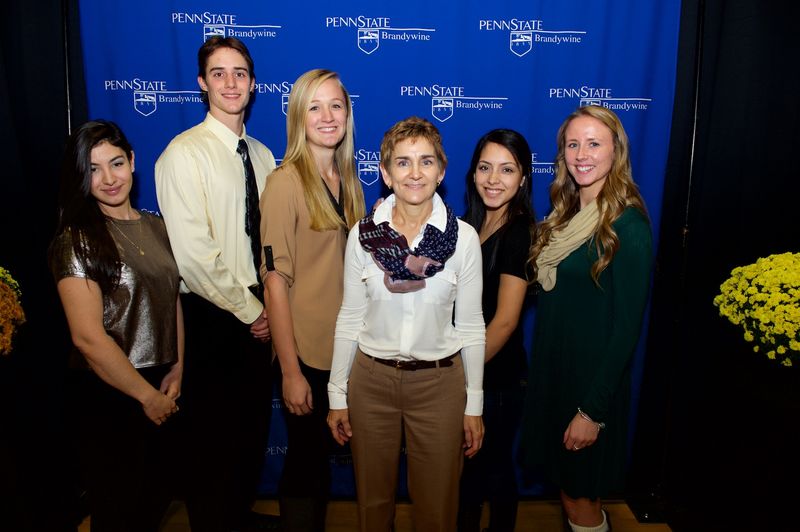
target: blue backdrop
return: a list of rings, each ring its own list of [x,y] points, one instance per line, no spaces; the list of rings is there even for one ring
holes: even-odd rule
[[[654,235],[658,235],[663,184],[672,111],[680,1],[642,2],[635,0],[494,1],[460,0],[394,2],[379,0],[332,3],[320,0],[307,0],[294,7],[291,2],[227,0],[164,1],[80,0],[80,18],[90,117],[117,121],[136,149],[136,206],[157,212],[153,174],[154,162],[173,136],[203,120],[206,111],[197,84],[196,51],[205,38],[214,35],[236,36],[247,44],[255,61],[256,95],[247,120],[248,133],[265,143],[279,160],[285,151],[285,109],[292,82],[307,69],[323,67],[337,71],[353,97],[358,167],[368,206],[382,193],[378,170],[380,141],[385,130],[400,119],[414,114],[430,119],[440,128],[450,163],[445,180],[444,198],[460,214],[464,209],[464,178],[474,144],[482,134],[496,127],[514,128],[525,135],[534,153],[533,195],[538,216],[548,213],[547,188],[552,178],[556,131],[563,119],[579,105],[598,104],[617,111],[629,135],[634,175],[650,211]],[[261,491],[273,494],[286,448],[281,403],[277,398]],[[353,488],[349,456],[335,457],[333,495],[351,495]],[[634,393],[638,397],[643,352],[640,348],[635,364]],[[525,485],[525,494],[538,494],[542,487],[536,483]],[[525,317],[529,334],[532,314]]]

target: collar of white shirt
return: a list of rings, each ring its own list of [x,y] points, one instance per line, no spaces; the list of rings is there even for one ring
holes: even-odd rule
[[[432,200],[433,206],[431,214],[426,223],[431,225],[443,232],[446,230],[447,222],[447,209],[445,204],[438,193],[434,193]],[[387,221],[391,224],[392,209],[395,205],[396,199],[394,194],[390,194],[376,209],[373,218],[376,225]],[[420,233],[424,233],[424,229]]]
[[[215,118],[208,112],[203,123],[225,146],[228,149],[234,154],[238,154],[237,150],[239,141],[241,139],[247,139],[246,126],[243,125],[242,133],[242,137],[235,136],[237,135],[221,122]]]

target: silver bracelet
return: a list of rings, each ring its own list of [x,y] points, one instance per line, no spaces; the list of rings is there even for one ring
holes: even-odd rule
[[[579,415],[584,419],[590,422],[595,424],[598,428],[598,432],[606,427],[606,424],[603,422],[596,422],[589,416],[586,413],[585,414],[579,406],[577,409]]]

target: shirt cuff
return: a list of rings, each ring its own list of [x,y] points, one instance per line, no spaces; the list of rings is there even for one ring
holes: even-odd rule
[[[476,416],[482,416],[483,398],[483,390],[477,391],[467,390],[467,398],[465,411],[465,415]]]
[[[348,407],[347,398],[347,394],[342,392],[337,389],[336,390],[332,389],[333,385],[329,384],[328,386],[329,408],[334,410],[347,409]]]
[[[250,294],[247,299],[247,303],[245,308],[239,311],[234,312],[234,315],[241,321],[247,325],[251,324],[259,318],[263,310],[264,306],[254,295]]]

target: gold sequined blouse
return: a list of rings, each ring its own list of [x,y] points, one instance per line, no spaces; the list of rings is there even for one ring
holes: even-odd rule
[[[103,293],[103,316],[104,328],[127,355],[134,367],[141,368],[177,362],[177,313],[176,304],[179,287],[178,269],[171,250],[163,220],[159,217],[142,211],[139,220],[107,219],[107,227],[118,248],[122,264],[119,286],[110,293]],[[66,277],[87,278],[86,273],[74,253],[71,236],[63,232],[55,241],[50,267],[56,282]],[[76,348],[73,358],[73,365],[88,366]]]

